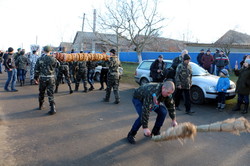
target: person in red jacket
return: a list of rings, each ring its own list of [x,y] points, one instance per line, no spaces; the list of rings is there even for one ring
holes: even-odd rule
[[[203,66],[202,67],[206,70],[211,74],[212,74],[211,65],[213,64],[214,60],[213,56],[211,55],[211,51],[209,50],[207,50],[206,54],[202,56],[202,59],[201,59]]]

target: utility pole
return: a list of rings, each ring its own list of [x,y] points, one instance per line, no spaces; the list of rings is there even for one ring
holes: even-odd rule
[[[85,17],[85,13],[83,13],[83,17],[82,28],[82,33],[84,31],[84,27]]]
[[[94,9],[93,18],[93,36],[94,38],[92,40],[92,53],[95,53],[95,38],[96,24],[96,9]]]

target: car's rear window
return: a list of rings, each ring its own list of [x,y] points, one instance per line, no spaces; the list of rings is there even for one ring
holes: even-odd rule
[[[144,63],[143,61],[139,67],[139,69],[142,69],[149,70],[151,65],[153,62],[151,61],[144,61]]]

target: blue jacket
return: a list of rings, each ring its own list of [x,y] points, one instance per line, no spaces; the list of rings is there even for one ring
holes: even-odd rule
[[[227,90],[227,88],[228,90],[230,86],[230,82],[228,77],[220,77],[217,83],[216,90],[216,91],[221,92],[226,92]]]

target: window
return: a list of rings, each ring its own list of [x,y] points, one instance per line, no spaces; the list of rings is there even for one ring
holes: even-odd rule
[[[153,62],[151,61],[144,61],[144,63],[143,61],[139,67],[139,69],[142,69],[149,70],[151,65]]]

